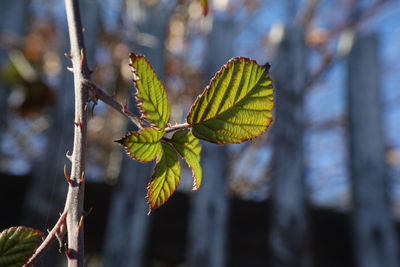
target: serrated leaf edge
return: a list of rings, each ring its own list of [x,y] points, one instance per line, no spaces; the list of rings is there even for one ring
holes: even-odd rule
[[[197,185],[195,176],[194,171],[194,169],[185,158],[179,151],[175,146],[174,143],[177,143],[172,140],[174,139],[171,139],[172,146],[177,153],[177,155],[178,153],[184,162],[185,160],[186,165],[191,169],[192,173],[193,184],[192,187],[192,191],[197,191],[200,187],[200,185]],[[174,135],[179,132],[181,132],[179,131],[178,131],[174,133]],[[202,151],[202,146],[199,144],[201,148]],[[181,131],[185,131],[186,130],[181,130]],[[194,136],[193,132],[192,133]],[[201,164],[200,167],[201,169]]]
[[[130,131],[132,132],[128,132],[126,135],[119,139],[113,141],[121,145],[125,151],[128,156],[129,157],[139,162],[145,163],[153,161],[158,157],[156,155],[156,157],[152,159],[147,161],[136,158],[134,155],[133,156],[129,150],[128,146],[125,145],[123,141],[124,139],[129,137],[129,136],[133,134],[135,135],[139,135],[139,131]],[[150,128],[144,128],[141,130],[148,129],[152,129]],[[162,138],[162,136],[158,142],[159,144]],[[161,129],[157,128],[155,129],[159,130]]]
[[[143,58],[148,64],[152,71],[153,71],[156,78],[158,80],[165,90],[165,88],[162,82],[158,77],[156,73],[149,60],[143,55],[134,53],[130,53],[129,56],[131,71],[134,77],[133,76],[133,80],[135,87],[136,91],[133,95],[137,103],[138,104],[136,104],[139,110],[140,114],[140,120],[143,120],[149,123],[150,125],[159,129],[163,129],[165,128],[169,120],[169,116],[167,119],[167,123],[161,128],[157,125],[156,126],[155,122],[145,117],[149,114],[142,108],[143,102],[143,101],[138,95],[139,91],[138,87],[137,82],[140,78],[137,73],[136,69],[133,65],[132,56],[136,61],[136,59]],[[146,126],[142,124],[141,124],[144,128]],[[162,117],[160,113],[160,117]],[[168,107],[168,102],[167,105]]]
[[[19,228],[23,228],[33,232],[37,234],[38,234],[39,237],[42,238],[44,237],[44,233],[39,230],[30,227],[22,226],[12,226],[14,227],[7,228],[0,232],[0,237],[7,231],[13,230],[13,229],[17,230]],[[28,260],[35,252],[40,245],[40,241],[35,247],[31,253],[26,255],[23,260],[24,262]],[[6,242],[11,239],[9,237],[8,239]],[[11,255],[4,255],[6,257]],[[12,234],[13,235],[15,232]]]
[[[178,184],[177,182],[176,187],[174,191],[157,207],[152,207],[150,200],[151,197],[150,190],[151,181],[153,181],[155,173],[155,168],[149,182],[146,188],[147,192],[146,196],[147,202],[149,206],[149,210],[147,215],[149,215],[154,212],[162,206],[175,194],[176,190],[179,186],[181,181],[181,175],[179,175]],[[168,142],[161,141],[161,143],[166,143],[170,145],[175,152],[175,153],[179,154],[176,150],[173,145],[172,145]],[[157,157],[157,161],[158,159],[158,157],[162,157],[162,154],[165,152],[162,150],[163,152],[158,154]]]
[[[208,90],[214,81],[215,80],[221,75],[224,70],[230,68],[229,64],[234,61],[249,61],[254,63],[262,67],[262,68],[266,68],[267,74],[268,72],[269,75],[270,65],[267,61],[267,63],[263,65],[259,65],[256,61],[250,58],[244,57],[236,57],[232,58],[220,68],[220,69],[211,79],[209,83],[205,88],[201,94],[197,96],[194,102],[191,106],[189,111],[186,117],[186,121],[192,128],[195,126],[201,124],[199,123],[197,124],[192,124],[187,121],[187,119],[191,114],[193,111],[194,106],[196,105],[199,100]],[[268,128],[270,127],[274,120],[273,116],[267,125],[266,124],[264,129],[259,134],[249,138],[242,139],[241,141],[235,142],[227,142],[222,144],[203,139],[203,138],[196,136],[194,131],[193,133],[196,137],[202,140],[219,145],[239,144],[256,138],[265,133]],[[275,106],[275,102],[273,101],[272,105],[271,110],[273,110]],[[274,88],[272,84],[272,79],[271,81],[271,86],[274,90]],[[200,123],[207,121],[212,119],[208,119]]]
[[[199,190],[200,186],[201,185],[197,185],[195,176],[193,167],[189,164],[183,156],[183,155],[179,153],[179,151],[177,152],[183,160],[184,161],[185,161],[187,166],[191,169],[192,175],[192,177],[191,177],[193,180],[192,191],[196,191]]]

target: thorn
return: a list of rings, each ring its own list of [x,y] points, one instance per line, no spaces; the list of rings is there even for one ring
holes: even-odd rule
[[[78,230],[80,233],[83,227],[84,217],[85,216],[81,216],[80,219],[78,226]]]
[[[73,181],[69,175],[67,173],[66,165],[64,165],[64,175],[68,183],[72,185]]]
[[[58,233],[57,231],[55,234],[56,239],[57,238],[59,246],[59,253],[62,253],[64,247],[65,248],[64,244],[63,246],[63,242],[62,238]]]
[[[68,249],[66,249],[65,252],[66,257],[69,259],[73,259],[73,254],[72,250]]]
[[[86,212],[84,212],[85,219],[93,210],[93,207],[89,207],[91,208]]]
[[[128,109],[127,111],[127,104],[121,104],[122,108],[123,108],[123,112],[126,113],[127,113]]]
[[[81,62],[81,66],[85,65],[84,64],[85,57],[84,52],[82,47],[80,51]]]
[[[68,71],[73,72],[73,68],[71,67],[66,67]]]
[[[64,56],[68,59],[72,60],[73,57],[72,56],[70,53],[64,53]]]
[[[67,218],[64,218],[64,221],[60,227],[58,231],[56,231],[56,235],[58,235],[58,233],[62,233],[65,232],[67,226],[66,225],[65,219]],[[61,241],[60,239],[60,243],[63,243],[61,242],[62,240]],[[59,239],[63,238],[59,236],[61,238]]]
[[[83,130],[83,125],[81,121],[77,121],[79,122],[74,122],[74,125],[78,127],[82,130]]]
[[[97,103],[96,102],[92,102],[94,103],[91,105],[90,111],[89,109],[89,114],[90,118],[93,118],[94,116],[94,110]]]
[[[65,156],[66,156],[67,159],[71,161],[72,161],[72,154],[69,154],[69,151],[67,151]]]
[[[79,181],[78,185],[82,185],[80,184],[84,183],[85,179],[84,176],[84,172],[82,172],[82,174],[79,180]]]

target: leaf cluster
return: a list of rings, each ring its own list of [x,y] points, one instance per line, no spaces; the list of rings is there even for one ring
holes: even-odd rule
[[[200,161],[201,146],[199,140],[200,139],[220,145],[238,143],[257,137],[271,125],[274,102],[272,82],[269,77],[269,65],[260,66],[253,60],[241,57],[232,59],[217,72],[203,92],[192,105],[184,124],[169,126],[170,109],[166,92],[163,85],[156,75],[150,64],[144,56],[131,53],[130,58],[130,64],[136,89],[135,97],[141,114],[141,121],[143,128],[138,131],[129,133],[121,139],[116,141],[122,145],[131,158],[143,162],[156,161],[154,173],[148,186],[147,196],[151,212],[163,205],[174,192],[180,182],[180,167],[178,159],[178,154],[184,159],[193,172],[193,190],[197,190],[201,186],[202,172]],[[174,131],[172,138],[166,138],[166,133]]]

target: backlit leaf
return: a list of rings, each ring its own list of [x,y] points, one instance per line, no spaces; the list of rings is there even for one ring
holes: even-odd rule
[[[269,65],[263,66],[258,65],[255,61],[245,58],[234,58],[221,68],[201,95],[197,98],[190,111],[187,117],[187,122],[192,125],[193,134],[197,137],[204,140],[218,144],[222,144],[239,143],[256,137],[268,128],[272,120],[272,110],[274,105],[273,90],[272,84],[268,73],[269,69]]]
[[[155,128],[145,128],[136,132],[132,132],[127,135],[121,139],[116,141],[122,145],[130,157],[142,162],[147,162],[155,159],[158,154],[162,152],[162,147],[160,141],[163,136],[163,132]]]
[[[148,186],[148,191],[147,196],[150,207],[150,212],[155,210],[165,203],[174,192],[179,184],[180,178],[180,168],[179,163],[176,152],[170,144],[162,142],[162,153],[157,157],[157,161],[152,179]]]
[[[150,64],[144,56],[131,53],[130,56],[131,67],[134,78],[133,79],[138,93],[135,94],[142,117],[141,118],[146,120],[161,129],[164,129],[169,119],[170,113],[167,96],[163,85],[156,75]]]
[[[5,230],[0,233],[0,266],[15,267],[21,267],[30,257],[35,251],[42,241],[43,233],[37,230],[31,228],[19,226],[20,227],[12,227]]]
[[[187,163],[193,172],[193,190],[197,190],[200,186],[202,177],[202,171],[200,163],[200,158],[201,146],[199,142],[199,139],[194,136],[191,131],[187,130],[184,130],[175,132],[172,138],[172,143],[175,148],[182,157]]]

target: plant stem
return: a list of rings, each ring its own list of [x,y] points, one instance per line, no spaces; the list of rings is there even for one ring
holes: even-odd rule
[[[89,91],[96,98],[101,100],[131,120],[139,129],[143,128],[140,118],[127,110],[124,106],[120,104],[103,90],[90,81],[90,72],[86,63],[85,49],[78,0],[65,0],[65,7],[67,18],[71,50],[68,56],[71,59],[73,66],[75,101],[74,137],[73,150],[72,156],[68,156],[72,164],[70,176],[66,176],[69,186],[64,210],[56,224],[29,260],[25,263],[24,267],[32,266],[45,252],[56,238],[62,238],[67,231],[68,235],[68,249],[66,253],[69,267],[83,267],[84,257],[83,219],[84,189],[84,178],[87,132],[87,110],[89,99]],[[166,132],[171,132],[191,127],[188,123],[171,126],[166,128]],[[66,225],[66,229],[61,226]]]
[[[97,86],[97,85],[90,81],[85,81],[85,84],[90,91],[90,92],[95,99],[99,99],[126,117],[135,124],[135,126],[141,129],[143,128],[141,124],[140,118],[126,109],[126,107],[117,102],[113,97],[109,95],[103,90]]]
[[[138,116],[134,114],[127,110],[124,106],[117,102],[114,98],[107,94],[104,90],[100,88],[94,83],[88,80],[84,82],[90,93],[95,99],[99,99],[126,117],[131,121],[140,129],[144,128],[142,125],[143,123]],[[167,127],[166,126],[165,132],[167,133],[192,127],[187,123],[182,123],[184,124],[179,124]]]
[[[69,267],[83,267],[84,257],[83,218],[84,188],[84,178],[87,130],[87,113],[88,91],[84,84],[84,80],[89,80],[90,72],[86,63],[85,51],[80,13],[78,0],[65,0],[65,8],[67,17],[70,43],[71,49],[70,56],[73,66],[75,101],[74,135],[73,152],[71,156],[71,174],[68,180],[69,186],[65,209],[68,211],[66,220],[68,236],[68,248],[67,255]]]
[[[167,133],[179,130],[190,128],[192,126],[188,123],[182,123],[184,124],[179,124],[168,127],[166,127],[165,132]]]
[[[24,267],[28,267],[33,266],[36,262],[47,250],[55,239],[61,239],[64,235],[66,231],[65,227],[61,227],[64,225],[67,213],[67,211],[64,211],[53,228],[46,237],[44,241],[41,244],[36,250],[35,252],[23,266]]]

